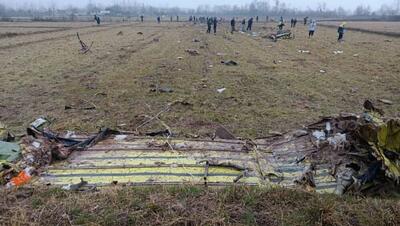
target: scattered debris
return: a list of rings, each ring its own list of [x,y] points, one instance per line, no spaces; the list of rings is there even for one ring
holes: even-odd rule
[[[384,99],[379,99],[378,101],[388,105],[392,105],[394,103],[390,100]]]
[[[151,137],[158,136],[163,136],[167,137],[172,136],[172,132],[171,134],[170,130],[167,129],[165,130],[154,132],[145,133],[146,136],[153,136]]]
[[[304,190],[309,191],[315,191],[316,183],[314,177],[315,171],[315,167],[312,165],[310,165],[310,166],[306,168],[301,176],[293,181],[297,184],[301,186]]]
[[[91,50],[90,50],[93,44],[93,42],[89,45],[91,46],[86,45],[80,38],[78,31],[77,33],[77,37],[81,46],[80,53],[85,54],[88,52],[91,52]]]
[[[191,41],[196,42],[200,42],[200,40],[196,38],[195,38]]]
[[[82,187],[87,185],[88,183],[88,182],[83,180],[83,178],[80,178],[81,181],[79,183],[75,184],[69,184],[62,187],[63,190],[74,191],[79,191]]]
[[[116,135],[114,138],[114,140],[118,141],[122,141],[126,139],[127,137],[127,135]]]
[[[123,34],[122,30],[121,32],[120,30],[117,34],[118,36],[122,36]]]
[[[326,135],[324,131],[315,131],[311,134],[318,140],[316,141],[321,141],[326,140]]]
[[[305,130],[297,130],[293,132],[293,136],[295,137],[299,137],[308,135],[308,132]]]
[[[160,41],[159,38],[153,38],[153,42],[159,42]]]
[[[358,57],[360,55],[358,54],[353,54],[353,57]]]
[[[10,142],[15,140],[15,136],[10,132],[8,130],[5,124],[4,124],[0,122],[0,141]]]
[[[223,92],[227,89],[225,88],[221,88],[216,90],[218,91],[216,92],[221,93]]]
[[[177,57],[178,60],[182,60],[184,58],[182,57]]]
[[[350,89],[351,94],[352,93],[356,93],[359,89],[360,88],[354,87]]]
[[[221,63],[226,65],[229,66],[237,66],[238,64],[238,63],[232,60],[227,60],[229,61],[221,61]]]
[[[138,35],[143,35],[143,32],[137,32]]]
[[[342,194],[349,190],[365,191],[370,189],[375,191],[386,186],[382,184],[400,181],[400,119],[391,119],[384,121],[382,117],[382,111],[374,106],[372,102],[367,100],[364,104],[365,112],[361,115],[347,114],[343,114],[337,117],[330,117],[308,127],[312,132],[313,138],[317,143],[318,151],[320,156],[325,151],[327,151],[327,156],[339,164],[334,170],[337,184],[335,191],[336,194]],[[328,131],[327,122],[330,126]]]
[[[166,93],[171,93],[175,91],[171,88],[167,87],[160,87],[156,86],[155,88],[150,89],[151,92],[155,92]]]
[[[190,54],[190,55],[195,56],[200,54],[199,51],[198,51],[194,49],[186,49],[185,51]]]
[[[283,136],[284,134],[278,131],[275,131],[272,130],[268,131],[268,134],[274,136]]]
[[[97,106],[93,103],[89,101],[81,99],[82,100],[79,100],[78,106],[70,105],[66,105],[64,106],[64,110],[69,110],[73,109],[82,110],[93,110],[97,109]]]
[[[275,42],[279,40],[280,39],[293,39],[294,37],[294,36],[290,30],[285,30],[281,31],[276,32],[278,33],[268,35],[268,38]]]
[[[175,175],[183,172],[192,174],[193,180],[197,181],[204,176],[207,185],[211,186],[211,177],[219,185],[234,183],[270,185],[277,184],[288,187],[300,186],[307,190],[342,194],[354,191],[363,193],[374,192],[384,189],[398,188],[400,177],[400,119],[383,118],[383,111],[375,107],[371,101],[365,101],[364,105],[365,111],[361,114],[341,114],[337,116],[327,117],[302,129],[270,137],[251,140],[238,139],[222,126],[216,129],[214,136],[223,140],[186,140],[170,138],[173,134],[167,125],[159,119],[160,115],[170,110],[175,104],[192,105],[186,101],[178,100],[170,103],[163,109],[137,127],[136,130],[157,119],[166,129],[145,134],[149,136],[163,136],[163,138],[142,138],[133,133],[124,133],[108,129],[104,129],[93,135],[79,136],[72,132],[61,134],[51,132],[48,128],[43,128],[49,122],[43,118],[36,120],[27,130],[27,135],[20,142],[21,156],[14,166],[8,166],[0,172],[2,184],[11,187],[20,186],[29,182],[33,176],[38,175],[42,181],[53,184],[62,184],[56,176],[61,175],[71,184],[63,188],[69,190],[80,190],[84,185],[97,183],[110,184],[115,180],[115,169],[110,170],[104,169],[100,170],[86,162],[88,156],[103,156],[110,151],[114,152],[113,158],[122,158],[127,157],[120,153],[121,148],[144,158],[146,162],[150,163],[154,174],[124,177],[150,165],[143,165],[144,159],[134,158],[132,167],[125,165],[119,171],[118,185],[127,181],[131,183],[144,184],[143,177],[149,184],[160,183],[185,183],[189,177],[180,177]],[[60,172],[53,172],[45,167],[57,160],[64,160],[69,157],[75,162]],[[82,170],[78,167],[91,167],[90,171],[94,175],[78,181],[77,175],[82,175]],[[184,167],[179,164],[197,164],[196,167],[205,166],[203,174]],[[159,161],[161,155],[165,155],[165,160],[173,163],[168,163]],[[0,141],[0,149],[11,144]],[[76,155],[69,155],[74,151],[83,151]],[[173,174],[176,181],[166,179]],[[7,155],[0,151],[0,157]],[[222,88],[218,91],[223,92],[226,88]],[[220,167],[215,172],[213,167]],[[16,148],[19,144],[12,144]],[[166,166],[170,167],[166,173]],[[161,179],[157,180],[158,175]]]
[[[326,71],[321,69],[319,72],[322,73],[326,73]]]
[[[6,185],[7,188],[18,187],[19,187],[28,183],[31,179],[35,170],[33,167],[28,167],[23,170],[16,176],[12,178],[11,179]]]
[[[21,153],[20,146],[17,144],[8,142],[0,141],[0,165],[0,171],[3,167],[3,164],[13,163],[14,162],[20,157]]]
[[[49,120],[43,117],[40,117],[38,118],[33,122],[29,125],[32,127],[36,129],[40,129],[44,127],[45,126],[50,124]]]
[[[218,52],[216,55],[219,56],[225,56],[226,54]]]
[[[223,126],[219,126],[216,130],[215,132],[215,136],[214,137],[222,139],[232,140],[237,139],[235,136],[224,127]]]
[[[335,55],[340,54],[344,53],[342,52],[344,51],[336,50],[338,51],[333,51],[333,52]]]
[[[303,53],[310,54],[312,53],[308,50],[298,50],[299,53]]]

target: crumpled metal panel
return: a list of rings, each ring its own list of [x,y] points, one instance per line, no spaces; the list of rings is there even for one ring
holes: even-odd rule
[[[98,186],[109,185],[116,182],[134,185],[169,184],[200,184],[217,185],[242,184],[293,187],[297,185],[293,182],[301,176],[310,164],[306,156],[316,149],[312,144],[308,136],[296,137],[291,136],[267,138],[254,141],[254,145],[242,140],[194,140],[141,138],[128,136],[124,141],[117,141],[112,137],[97,144],[85,151],[75,151],[67,160],[53,164],[42,173],[39,182],[49,184],[63,185],[79,183],[81,177],[90,184],[94,184]],[[329,174],[330,166],[321,164],[316,167],[314,178],[316,185],[316,190],[320,192],[333,192],[337,182],[334,177]]]

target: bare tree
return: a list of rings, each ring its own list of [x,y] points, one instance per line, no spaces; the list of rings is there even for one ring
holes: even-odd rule
[[[355,16],[370,16],[371,14],[371,10],[370,6],[359,5],[355,10],[354,13]]]

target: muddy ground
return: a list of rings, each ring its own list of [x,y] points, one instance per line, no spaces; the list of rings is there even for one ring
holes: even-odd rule
[[[313,122],[321,116],[345,112],[360,112],[364,99],[371,99],[386,110],[386,116],[400,116],[400,39],[387,36],[347,31],[344,44],[336,42],[336,29],[319,27],[314,38],[308,39],[306,28],[301,25],[294,29],[296,39],[273,42],[261,37],[271,32],[275,24],[258,23],[255,27],[256,36],[238,33],[232,35],[228,31],[228,24],[220,25],[217,35],[206,35],[204,26],[185,23],[142,23],[118,23],[95,26],[89,23],[0,23],[0,35],[12,31],[15,35],[0,38],[0,120],[17,132],[22,132],[31,121],[40,116],[45,116],[52,120],[52,129],[61,130],[95,131],[102,126],[127,130],[134,130],[146,120],[164,109],[168,104],[177,100],[182,101],[160,115],[160,119],[176,133],[186,136],[209,136],[217,125],[222,124],[240,137],[262,137],[273,131],[285,131]],[[89,44],[93,42],[92,52],[80,55],[76,32]],[[163,129],[162,123],[156,122],[139,128],[141,132]],[[220,63],[224,60],[235,60],[239,66],[227,66]],[[194,57],[184,51],[189,48],[198,50],[200,54]],[[151,92],[158,88],[172,88],[172,93]],[[389,106],[377,101],[386,98],[394,103]],[[216,91],[221,88],[227,88],[222,94]],[[301,49],[311,53],[299,53]],[[344,53],[334,54],[338,49]],[[201,42],[192,42],[196,38]]]

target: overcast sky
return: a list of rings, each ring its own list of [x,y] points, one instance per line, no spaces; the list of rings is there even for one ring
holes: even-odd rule
[[[280,2],[285,2],[287,6],[302,9],[312,8],[313,9],[317,8],[319,2],[326,2],[328,8],[336,8],[341,6],[348,10],[352,10],[359,5],[369,5],[373,9],[379,9],[382,4],[395,5],[396,0],[280,0]],[[76,6],[81,7],[87,5],[90,1],[94,3],[100,3],[104,5],[108,5],[117,2],[135,2],[135,0],[0,0],[0,3],[13,7],[29,6],[33,5],[37,7],[40,6],[48,6],[50,2],[54,2],[57,7]],[[136,2],[154,6],[171,7],[178,6],[182,8],[195,8],[200,5],[235,5],[242,5],[253,2],[250,0],[136,0]],[[273,5],[275,0],[270,0],[270,4]]]

